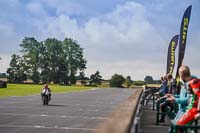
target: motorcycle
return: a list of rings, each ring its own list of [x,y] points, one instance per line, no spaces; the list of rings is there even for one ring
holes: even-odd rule
[[[51,94],[50,93],[48,90],[43,90],[42,94],[41,92],[43,105],[44,106],[49,104]]]

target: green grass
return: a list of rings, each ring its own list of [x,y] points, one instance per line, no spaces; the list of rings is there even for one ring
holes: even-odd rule
[[[0,88],[0,97],[18,96],[23,96],[27,95],[40,94],[41,90],[43,86],[44,85],[40,85],[24,84],[7,84],[7,88]],[[50,89],[51,87],[52,93],[67,92],[77,91],[84,90],[88,90],[92,88],[92,87],[75,86],[65,86],[53,85],[49,85]]]

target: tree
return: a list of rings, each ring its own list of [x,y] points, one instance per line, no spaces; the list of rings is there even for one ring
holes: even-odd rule
[[[23,57],[25,64],[26,70],[25,70],[30,79],[33,80],[34,83],[39,83],[40,79],[40,75],[39,70],[40,65],[39,63],[41,50],[40,47],[41,45],[40,44],[35,38],[31,37],[26,37],[22,40],[22,44],[21,42],[20,47],[22,48],[21,51],[22,55],[23,53]]]
[[[110,86],[113,87],[122,87],[123,82],[124,84],[125,79],[122,75],[114,74],[111,78],[110,82]]]
[[[100,72],[97,70],[95,73],[90,76],[90,85],[94,84],[95,85],[100,85],[101,84],[102,76],[100,76]]]
[[[133,81],[132,81],[130,76],[127,76],[125,80],[125,84],[128,88],[132,85]]]
[[[81,47],[77,44],[78,43],[70,38],[65,38],[63,42],[63,50],[65,59],[67,63],[67,66],[69,73],[70,84],[75,84],[76,80],[75,74],[76,74],[78,70],[80,71],[84,71],[85,68],[86,70],[86,64],[87,62],[85,58],[84,60],[83,53],[83,48],[79,48]]]
[[[0,56],[0,61],[2,59]]]
[[[17,68],[23,68],[23,73],[27,75],[28,78],[33,80],[34,83],[45,82],[51,82],[68,85],[69,84],[75,84],[76,80],[76,76],[77,72],[84,72],[84,69],[86,69],[86,65],[87,61],[86,60],[83,56],[83,48],[82,48],[78,45],[76,41],[72,40],[71,38],[67,38],[63,41],[61,41],[55,38],[47,38],[45,41],[39,42],[34,38],[32,37],[25,37],[20,45],[21,49],[20,51],[22,55],[19,59],[17,55],[13,56],[13,59],[11,64],[14,64],[18,63]],[[8,72],[12,75],[13,66],[11,65],[11,67]]]
[[[144,80],[145,82],[149,84],[153,83],[153,79],[152,76],[146,76]]]
[[[23,81],[27,79],[27,76],[24,72],[24,66],[23,68],[24,64],[23,66],[24,63],[20,56],[15,54],[14,53],[11,57],[10,67],[7,69],[8,77],[9,82],[17,83],[21,83]]]
[[[63,78],[62,75],[66,76],[67,75],[66,72],[68,73],[69,72],[65,70],[68,69],[64,66],[67,65],[64,59],[63,58],[63,54],[62,45],[61,41],[58,40],[54,38],[49,38],[42,42],[41,58],[40,62],[42,78],[44,80],[47,82],[49,82],[53,81],[54,83],[58,83],[63,82],[59,79]]]

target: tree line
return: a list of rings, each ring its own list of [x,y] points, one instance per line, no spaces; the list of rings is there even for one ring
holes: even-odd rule
[[[34,84],[43,83],[47,83],[51,82],[66,85],[75,84],[76,80],[80,80],[82,85],[85,85],[87,80],[89,82],[88,85],[100,85],[102,80],[102,76],[98,70],[88,78],[89,77],[85,77],[84,71],[86,67],[87,60],[83,57],[83,50],[77,42],[70,38],[66,38],[62,41],[55,38],[47,38],[46,40],[39,42],[35,38],[31,37],[25,37],[20,45],[20,55],[14,54],[11,56],[11,60],[9,66],[7,70],[7,75],[4,73],[0,73],[0,77],[3,78],[7,77],[9,82],[16,83],[21,83],[28,79],[32,80]],[[150,84],[154,83],[158,84],[162,82],[159,80],[153,80],[152,76],[146,76],[143,81],[133,81],[129,75],[125,79],[122,75],[114,74],[109,81],[109,85],[112,87],[123,87],[124,84],[127,87],[129,87],[132,85],[143,85],[147,83]],[[0,60],[2,59],[0,56]],[[75,75],[80,74],[77,76]]]
[[[87,61],[83,55],[83,50],[78,43],[74,40],[70,38],[66,38],[62,41],[55,38],[47,38],[46,40],[39,42],[35,38],[31,37],[25,37],[20,45],[20,55],[12,54],[10,63],[7,71],[8,77],[8,81],[14,83],[20,83],[28,79],[32,79],[33,83],[39,84],[38,83],[50,82],[68,85],[76,83],[76,74],[79,73],[83,75],[86,68]]]
[[[111,78],[109,82],[110,86],[113,87],[128,87],[128,88],[132,86],[132,85],[135,86],[139,86],[147,84],[161,84],[161,80],[153,80],[153,77],[151,76],[145,76],[144,81],[140,80],[136,81],[133,81],[130,76],[127,76],[125,79],[123,75],[115,74],[111,77]]]

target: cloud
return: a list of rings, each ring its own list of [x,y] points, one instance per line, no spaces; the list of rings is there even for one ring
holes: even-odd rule
[[[34,25],[40,34],[36,35],[36,38],[43,40],[49,37],[55,37],[60,39],[64,39],[64,37],[69,37],[73,38],[79,42],[81,46],[85,49],[85,56],[88,61],[87,72],[87,76],[94,72],[93,69],[97,69],[101,70],[106,79],[107,78],[111,77],[111,72],[116,73],[118,72],[127,74],[133,71],[141,68],[141,66],[149,66],[144,62],[156,61],[160,60],[162,56],[162,48],[160,44],[166,43],[162,39],[162,38],[157,32],[154,26],[149,22],[145,16],[147,12],[144,6],[138,3],[134,2],[128,2],[123,5],[118,5],[113,11],[103,15],[92,17],[82,26],[78,25],[77,20],[68,16],[69,15],[62,14],[55,16],[47,16],[42,19],[44,20],[39,22],[40,18],[36,18],[32,19]],[[36,15],[42,11],[43,15],[45,13],[44,9],[41,4],[35,3],[29,3],[26,7],[29,12]],[[141,73],[136,73],[132,72],[140,79],[144,79],[141,77],[146,76]],[[151,66],[148,71],[158,70],[156,66],[154,67]],[[157,52],[159,48],[160,52]],[[127,69],[122,69],[125,67]],[[148,56],[148,52],[150,53]],[[112,67],[112,71],[110,70]]]
[[[39,2],[42,3],[48,7],[55,10],[56,15],[66,14],[66,15],[71,16],[78,15],[76,16],[86,15],[88,10],[88,9],[83,6],[83,4],[81,4],[82,2],[75,0],[61,0],[57,1],[53,0],[36,0],[39,4]]]
[[[132,2],[128,2],[123,5],[119,5],[110,13],[103,15],[95,17],[90,18],[83,26],[78,26],[76,19],[70,18],[69,16],[62,14],[56,17],[49,17],[44,21],[38,25],[41,29],[40,33],[42,33],[43,37],[54,37],[59,38],[70,37],[76,39],[85,50],[85,54],[88,61],[87,73],[90,74],[95,71],[93,70],[99,68],[103,73],[107,73],[106,79],[110,75],[111,77],[111,71],[107,68],[112,68],[113,72],[131,73],[129,70],[135,70],[140,69],[142,65],[149,66],[143,62],[151,62],[160,61],[163,57],[162,53],[164,49],[162,44],[166,44],[165,43],[162,38],[157,32],[156,28],[149,22],[145,16],[147,12],[144,6],[138,3]],[[141,73],[134,73],[138,78],[143,79],[142,77],[146,76]],[[151,66],[148,71],[153,71],[158,70],[157,66],[153,67]],[[115,66],[111,66],[108,64],[116,64]],[[103,65],[99,65],[101,61]],[[123,70],[124,66],[127,68]],[[139,59],[142,63],[138,62]],[[138,65],[132,65],[136,63]],[[118,64],[122,63],[122,65]],[[109,72],[106,71],[109,70]]]
[[[47,14],[43,6],[42,5],[42,4],[34,2],[27,4],[26,9],[33,15],[37,17],[39,16],[42,17],[43,15],[43,17],[47,15]]]
[[[14,29],[13,25],[8,23],[6,24],[4,24],[0,23],[0,33],[3,33],[0,36],[0,41],[1,39],[0,44],[1,48],[0,49],[0,56],[2,59],[0,61],[0,72],[4,72],[4,73],[6,72],[10,62],[11,58],[11,54],[18,53],[19,49],[19,45],[15,45],[20,43],[21,38],[14,30]]]
[[[117,1],[109,0],[100,0],[102,1],[87,0],[81,1],[83,0],[61,0],[57,1],[53,0],[36,0],[34,1],[41,2],[45,5],[53,9],[55,9],[56,15],[66,14],[67,16],[74,17],[74,15],[77,19],[79,18],[77,17],[82,17],[82,19],[88,19],[88,18],[103,14],[104,14],[113,10],[114,7],[118,4],[122,4],[130,0],[115,0]]]
[[[0,57],[2,58],[0,61],[1,67],[0,68],[0,72],[5,73],[6,72],[9,65],[9,61],[11,60],[11,56],[7,54],[4,54],[0,53]]]
[[[187,43],[185,52],[184,61],[183,59],[183,64],[190,66],[191,72],[193,74],[199,77],[200,77],[199,69],[200,63],[199,61],[198,61],[200,57],[199,52],[200,47],[199,44],[200,40],[199,35],[200,37],[200,32],[198,33],[197,33],[193,35],[192,36],[190,32],[188,36]]]
[[[129,76],[131,76],[133,80],[139,80],[137,79],[144,80],[144,79],[145,76],[150,75],[154,77],[155,78],[159,79],[158,74],[159,73],[163,73],[163,70],[159,68],[163,67],[162,64],[158,63],[153,64],[153,63],[146,61],[136,60],[132,60],[134,61],[119,61],[109,62],[93,61],[92,63],[88,64],[88,68],[89,67],[92,69],[88,69],[87,68],[86,73],[95,73],[97,69],[98,70],[100,71],[100,75],[103,75],[105,79],[110,79],[112,75],[116,74],[120,74],[124,76],[124,77]],[[106,69],[108,71],[105,71],[105,67]],[[95,65],[98,64],[100,65]]]
[[[19,49],[16,45],[22,39],[21,36],[32,36],[41,41],[49,37],[54,37],[62,40],[66,37],[70,37],[78,41],[78,42],[84,50],[85,57],[88,61],[86,73],[88,76],[98,70],[99,70],[103,77],[107,78],[111,77],[113,73],[119,73],[133,76],[133,79],[141,79],[143,80],[146,75],[152,75],[155,79],[159,79],[160,75],[164,74],[166,69],[166,59],[168,43],[173,35],[179,33],[180,20],[187,2],[183,2],[177,7],[170,7],[175,2],[172,0],[168,1],[162,0],[163,2],[150,0],[140,1],[141,0],[129,1],[120,0],[113,2],[113,0],[107,0],[107,4],[105,5],[106,0],[102,0],[101,2],[95,2],[91,0],[87,0],[83,1],[79,0],[65,0],[61,1],[49,0],[36,0],[33,2],[19,3],[19,1],[13,5],[15,6],[13,13],[8,12],[15,15],[17,19],[12,21],[5,16],[6,22],[0,22],[0,29],[1,33],[9,33],[2,38],[9,47],[3,51],[9,51],[12,44],[15,49]],[[199,41],[195,31],[188,39],[188,44],[192,42],[192,47],[188,46],[186,50],[187,55],[184,62],[192,64],[193,60],[189,58],[187,50],[197,51]],[[198,52],[194,54],[196,59],[199,57]],[[191,29],[195,29],[197,27],[191,27]],[[196,67],[192,67],[196,70]]]
[[[19,46],[15,44],[19,44],[20,38],[19,40],[20,36],[14,31],[14,26],[10,23],[0,23],[0,33],[1,33],[0,37],[1,43],[0,41],[1,46],[0,53],[4,54],[8,53],[6,54],[10,53],[9,54],[12,52],[17,52],[19,50]]]

